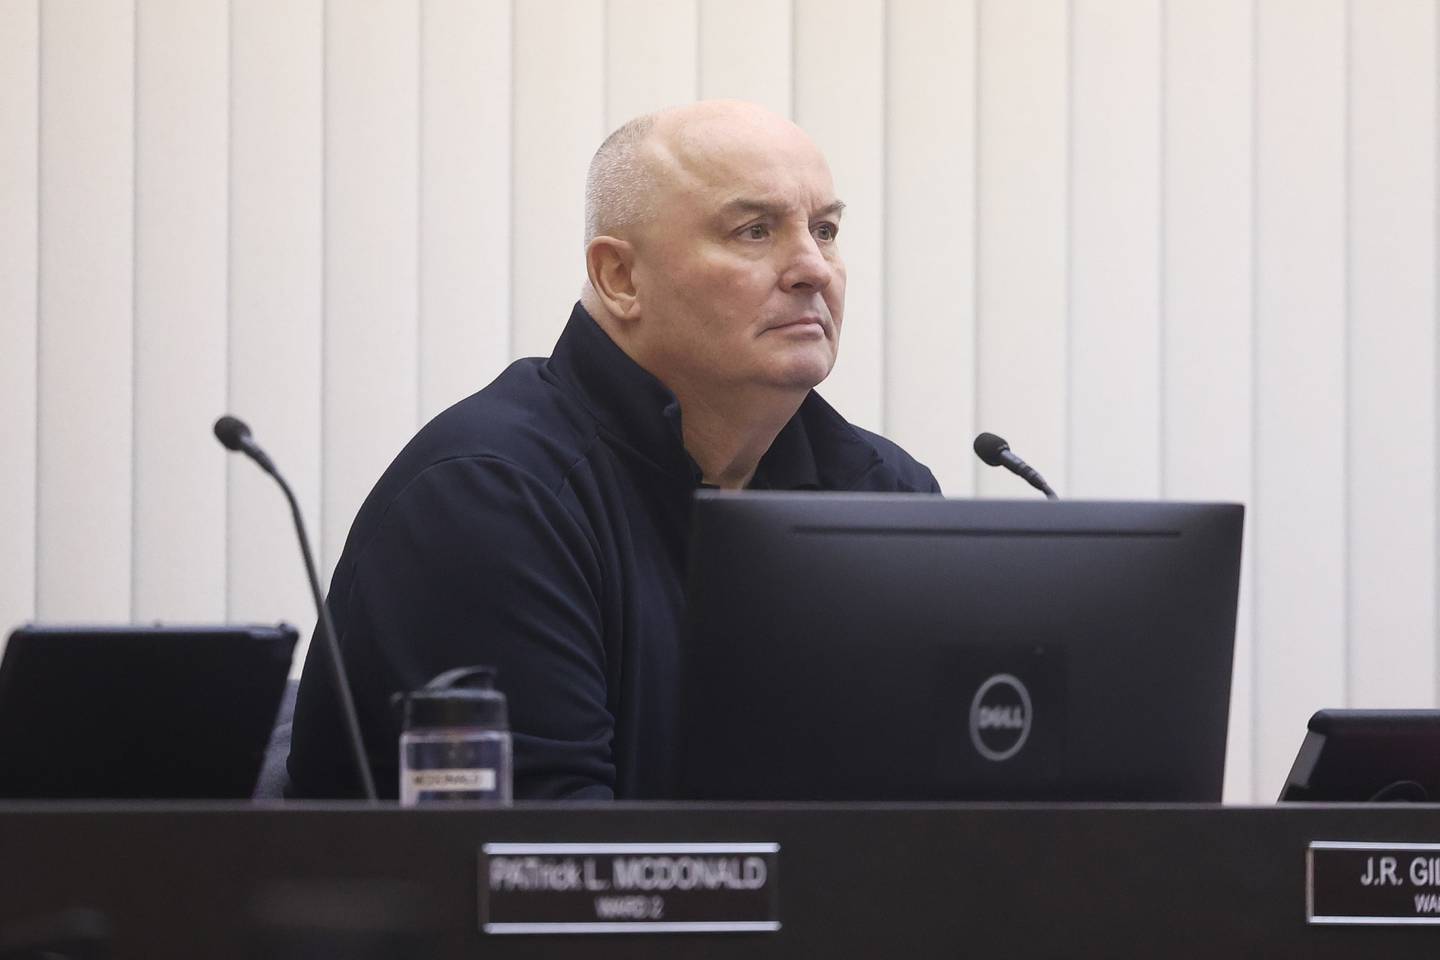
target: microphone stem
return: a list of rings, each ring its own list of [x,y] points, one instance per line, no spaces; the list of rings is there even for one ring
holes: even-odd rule
[[[1007,449],[1004,453],[1004,462],[1006,466],[1034,488],[1041,492],[1050,500],[1058,500],[1058,496],[1038,472],[1027,463],[1015,456]]]
[[[378,799],[362,739],[357,715],[332,618],[321,594],[316,568],[297,500],[287,482],[273,467],[262,464],[280,486],[290,505],[314,602],[317,609],[319,627],[332,669],[332,674],[344,716],[348,740],[366,799],[373,803]]]

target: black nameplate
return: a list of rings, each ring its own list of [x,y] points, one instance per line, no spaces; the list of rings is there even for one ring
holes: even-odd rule
[[[1440,844],[1312,841],[1307,852],[1307,922],[1313,925],[1440,925]]]
[[[778,843],[589,844],[549,844],[492,843],[483,845],[480,857],[480,927],[488,934],[696,933],[772,932],[780,929],[778,910]]]

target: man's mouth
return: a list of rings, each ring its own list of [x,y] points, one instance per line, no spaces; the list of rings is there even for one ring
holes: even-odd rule
[[[826,326],[820,316],[806,316],[775,324],[767,328],[766,332],[774,330],[798,330],[802,328],[813,327],[822,332],[826,332]]]

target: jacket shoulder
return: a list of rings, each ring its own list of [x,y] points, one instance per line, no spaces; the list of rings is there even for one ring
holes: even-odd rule
[[[941,493],[940,487],[931,470],[895,442],[879,434],[851,424],[852,428],[861,439],[869,444],[876,452],[889,472],[893,475],[897,485],[894,489],[899,492]]]

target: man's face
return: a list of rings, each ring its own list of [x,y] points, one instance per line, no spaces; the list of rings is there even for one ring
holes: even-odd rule
[[[836,359],[843,314],[846,271],[837,244],[841,210],[824,157],[802,132],[788,125],[757,123],[718,129],[711,125],[658,141],[659,187],[654,206],[657,214],[636,239],[633,275],[641,309],[638,346],[645,365],[665,383],[721,389],[759,386],[786,390],[809,389],[827,377]]]

